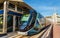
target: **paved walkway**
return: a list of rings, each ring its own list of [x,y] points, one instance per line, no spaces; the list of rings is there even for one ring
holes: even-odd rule
[[[60,25],[54,25],[53,28],[53,38],[60,38]]]

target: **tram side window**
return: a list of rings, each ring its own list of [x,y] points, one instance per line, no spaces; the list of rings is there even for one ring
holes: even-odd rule
[[[0,3],[0,10],[3,9],[3,3]]]
[[[2,32],[3,26],[3,15],[0,15],[0,32]]]
[[[17,6],[17,11],[22,12],[22,9],[18,7]]]
[[[15,10],[15,5],[14,5],[10,3],[9,4],[8,8]]]

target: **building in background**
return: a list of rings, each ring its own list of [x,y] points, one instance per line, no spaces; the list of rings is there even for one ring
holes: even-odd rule
[[[55,13],[51,16],[46,16],[46,19],[50,21],[52,22],[50,23],[56,24],[60,24],[60,15],[59,15],[56,13]]]

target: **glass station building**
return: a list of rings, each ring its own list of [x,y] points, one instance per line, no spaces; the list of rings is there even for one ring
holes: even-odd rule
[[[12,32],[14,32],[18,30],[18,26],[20,23],[20,21],[18,20],[20,20],[23,13],[29,13],[29,10],[32,9],[33,11],[33,9],[21,0],[16,1],[18,0],[10,0],[6,1],[4,0],[0,0],[0,36],[2,34],[6,34]]]

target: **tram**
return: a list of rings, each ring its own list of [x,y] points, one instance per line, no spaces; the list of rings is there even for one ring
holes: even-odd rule
[[[44,21],[46,21],[44,17],[39,13],[38,14],[35,10],[31,11],[30,9],[30,13],[27,13],[23,14],[21,19],[20,22],[18,34],[29,35],[33,35],[39,33],[37,32],[41,32],[39,31],[46,26],[45,24],[46,22]]]

